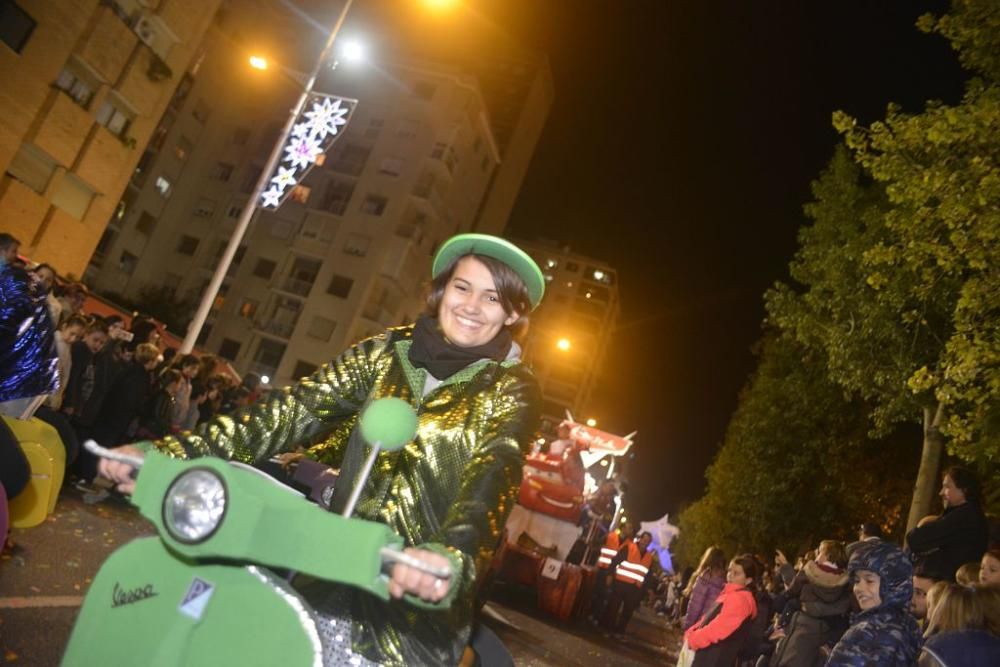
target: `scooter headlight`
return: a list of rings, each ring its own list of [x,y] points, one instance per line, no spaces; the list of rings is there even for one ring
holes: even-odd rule
[[[227,499],[226,487],[218,474],[207,468],[190,470],[179,476],[172,483],[165,496],[163,506],[163,518],[165,526],[171,537],[182,543],[197,544],[209,538],[218,528],[224,517]]]

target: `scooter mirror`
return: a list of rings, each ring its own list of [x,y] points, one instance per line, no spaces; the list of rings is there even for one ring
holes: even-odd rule
[[[417,426],[417,416],[413,408],[405,401],[399,398],[389,397],[373,401],[360,417],[360,431],[365,440],[371,444],[380,446],[382,450],[394,450],[399,449],[414,438]]]

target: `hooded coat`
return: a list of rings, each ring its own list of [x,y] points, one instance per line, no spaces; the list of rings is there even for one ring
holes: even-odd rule
[[[908,556],[896,545],[881,541],[874,541],[859,546],[851,555],[848,568],[852,579],[859,570],[872,571],[880,577],[879,588],[880,603],[877,607],[859,612],[852,620],[852,624],[834,648],[827,663],[827,667],[899,667],[912,665],[917,659],[921,646],[921,635],[916,621],[908,610],[912,595],[912,564]]]
[[[847,572],[810,560],[795,577],[788,593],[799,597],[800,611],[793,615],[786,632],[786,637],[778,646],[771,664],[780,667],[807,667],[816,663],[821,645],[828,643],[833,643],[846,626],[846,615],[850,608],[852,597]],[[838,626],[837,617],[843,617]]]

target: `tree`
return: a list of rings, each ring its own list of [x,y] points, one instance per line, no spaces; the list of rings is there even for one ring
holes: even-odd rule
[[[824,357],[780,331],[771,330],[758,345],[759,366],[743,391],[720,450],[707,473],[708,487],[706,495],[681,514],[678,556],[683,562],[696,563],[705,547],[716,543],[729,554],[747,550],[765,554],[778,545],[792,554],[816,546],[820,540],[829,538],[852,539],[860,522],[877,520],[890,532],[901,528],[902,508],[909,491],[905,471],[916,468],[916,457],[904,438],[894,437],[880,443],[868,437],[869,424],[862,405],[847,398],[843,389],[829,379]]]
[[[871,404],[871,414],[878,433],[885,433],[901,421],[919,421],[923,427],[922,455],[907,526],[929,512],[944,445],[961,458],[978,463],[995,461],[1000,451],[1000,343],[996,323],[1000,318],[1000,157],[996,134],[1000,124],[1000,57],[1000,7],[987,0],[957,0],[945,17],[922,16],[920,27],[949,37],[964,64],[980,76],[969,83],[961,104],[952,106],[930,101],[923,113],[910,116],[891,104],[885,120],[865,128],[843,113],[835,114],[834,123],[861,169],[853,168],[840,150],[813,189],[817,200],[806,209],[814,224],[802,231],[800,250],[791,266],[797,288],[780,285],[767,295],[768,309],[774,321],[808,346],[826,352],[831,379]]]

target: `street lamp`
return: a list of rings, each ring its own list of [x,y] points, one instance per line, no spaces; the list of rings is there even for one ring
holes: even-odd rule
[[[557,349],[565,352],[570,350],[572,346],[571,341],[567,338],[561,338],[557,340],[556,345]]]
[[[263,70],[268,70],[268,62],[266,58],[259,56],[254,55],[249,58],[249,63],[254,69]]]
[[[597,426],[597,420],[593,418],[588,418],[586,421],[586,425],[589,427],[593,428]]]
[[[273,174],[292,131],[309,98],[323,64],[329,61],[333,53],[333,46],[349,10],[354,0],[346,0],[320,54],[306,80],[298,101],[292,109],[261,173],[246,205],[243,209],[227,246],[203,295],[180,349],[181,353],[190,353],[193,349],[215,300],[219,290],[245,234],[251,220],[258,207],[265,188],[272,184]],[[262,58],[256,62],[266,68],[267,62]],[[272,185],[270,192],[275,189]]]

